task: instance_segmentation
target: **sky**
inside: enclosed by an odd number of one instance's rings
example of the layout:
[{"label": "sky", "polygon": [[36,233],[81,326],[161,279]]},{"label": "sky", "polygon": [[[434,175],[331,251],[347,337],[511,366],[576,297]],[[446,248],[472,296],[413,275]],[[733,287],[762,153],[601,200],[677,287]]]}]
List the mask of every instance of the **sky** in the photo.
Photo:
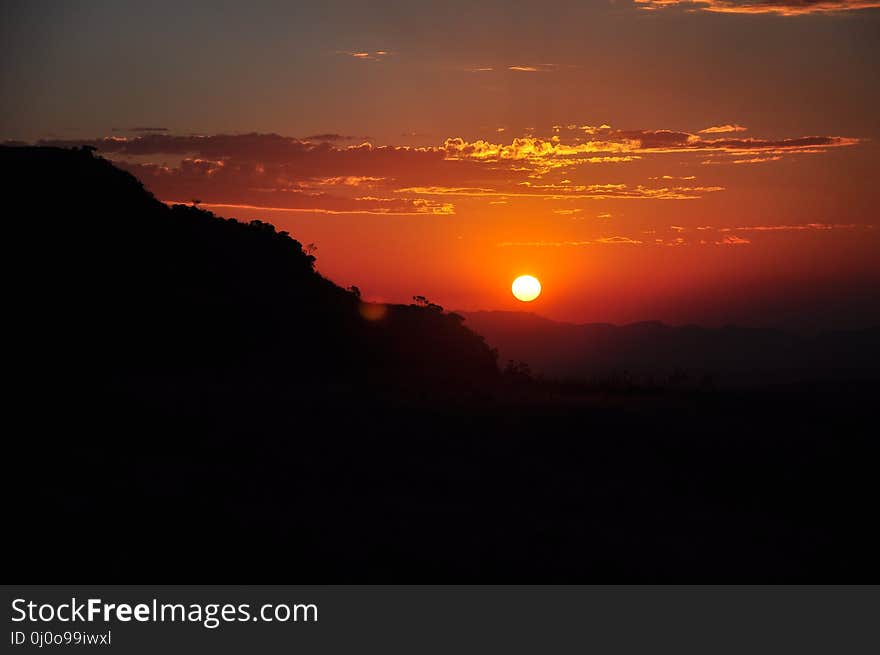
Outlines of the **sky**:
[{"label": "sky", "polygon": [[[161,201],[200,203],[220,215],[268,220],[306,244],[315,243],[319,271],[343,286],[357,285],[371,301],[408,302],[416,294],[454,310],[526,310],[564,321],[625,323],[644,320],[821,329],[880,325],[880,220],[876,193],[880,129],[880,0],[627,0],[582,2],[165,2],[6,2],[0,6],[0,140],[63,146],[89,144],[139,177]],[[517,302],[509,285],[520,273],[538,276],[545,291],[531,304]]]}]

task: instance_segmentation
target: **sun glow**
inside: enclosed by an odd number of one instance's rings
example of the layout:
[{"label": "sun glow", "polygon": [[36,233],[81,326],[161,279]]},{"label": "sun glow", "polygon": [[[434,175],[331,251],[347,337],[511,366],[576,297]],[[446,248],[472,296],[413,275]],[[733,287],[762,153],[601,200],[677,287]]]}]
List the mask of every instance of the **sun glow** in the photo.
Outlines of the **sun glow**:
[{"label": "sun glow", "polygon": [[524,275],[516,278],[512,284],[512,293],[517,299],[523,302],[530,302],[536,299],[541,293],[541,285],[538,279],[530,275]]}]

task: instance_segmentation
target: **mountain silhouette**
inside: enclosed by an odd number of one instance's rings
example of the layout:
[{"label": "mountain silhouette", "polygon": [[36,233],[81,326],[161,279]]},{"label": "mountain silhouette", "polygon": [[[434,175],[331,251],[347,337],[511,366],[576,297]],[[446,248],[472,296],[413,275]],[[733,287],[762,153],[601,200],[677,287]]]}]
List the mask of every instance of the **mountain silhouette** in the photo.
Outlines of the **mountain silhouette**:
[{"label": "mountain silhouette", "polygon": [[[496,352],[458,317],[417,295],[412,305],[373,306],[318,274],[308,248],[265,223],[223,219],[194,206],[164,206],[138,180],[85,149],[2,147],[0,153],[5,202],[7,428],[9,562],[30,582],[89,576],[111,581],[152,580],[326,583],[866,582],[879,575],[875,529],[877,376],[838,377],[816,384],[747,389],[570,387],[534,378],[524,364],[498,369]],[[648,354],[668,327],[648,325],[622,329],[632,351]],[[568,331],[540,324],[530,329],[563,342]]]},{"label": "mountain silhouette", "polygon": [[618,378],[624,374],[638,382],[665,385],[671,380],[710,381],[715,385],[748,386],[830,380],[874,379],[880,369],[880,327],[802,335],[775,329],[729,326],[718,328],[691,326],[672,327],[659,322],[644,322],[619,326],[607,324],[575,324],[552,321],[532,313],[495,311],[491,312],[457,312],[466,318],[466,325],[482,335],[499,350],[500,360],[528,361],[533,371],[552,379],[598,381]]}]

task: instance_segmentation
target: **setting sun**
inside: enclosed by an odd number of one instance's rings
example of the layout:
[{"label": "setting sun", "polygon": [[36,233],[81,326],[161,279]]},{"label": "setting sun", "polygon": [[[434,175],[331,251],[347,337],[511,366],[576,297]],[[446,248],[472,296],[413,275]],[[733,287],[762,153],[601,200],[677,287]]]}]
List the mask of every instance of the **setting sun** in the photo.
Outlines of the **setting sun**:
[{"label": "setting sun", "polygon": [[530,275],[524,275],[516,278],[512,285],[512,293],[517,299],[523,302],[530,302],[536,299],[541,293],[541,285],[538,279]]}]

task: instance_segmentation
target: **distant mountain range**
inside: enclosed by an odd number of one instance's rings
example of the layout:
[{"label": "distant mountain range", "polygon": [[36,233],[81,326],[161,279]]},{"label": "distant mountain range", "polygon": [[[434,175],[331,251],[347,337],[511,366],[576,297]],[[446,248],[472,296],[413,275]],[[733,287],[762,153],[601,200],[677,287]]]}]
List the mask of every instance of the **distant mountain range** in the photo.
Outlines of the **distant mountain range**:
[{"label": "distant mountain range", "polygon": [[457,312],[465,317],[465,323],[498,349],[500,361],[526,362],[534,372],[550,378],[583,380],[587,381],[626,377],[638,382],[749,385],[876,377],[880,371],[880,326],[860,330],[827,332],[812,336],[799,335],[779,330],[730,326],[715,328],[692,326],[672,327],[659,322],[644,322],[619,326],[608,324],[573,324],[552,321],[533,313],[496,311]]}]

